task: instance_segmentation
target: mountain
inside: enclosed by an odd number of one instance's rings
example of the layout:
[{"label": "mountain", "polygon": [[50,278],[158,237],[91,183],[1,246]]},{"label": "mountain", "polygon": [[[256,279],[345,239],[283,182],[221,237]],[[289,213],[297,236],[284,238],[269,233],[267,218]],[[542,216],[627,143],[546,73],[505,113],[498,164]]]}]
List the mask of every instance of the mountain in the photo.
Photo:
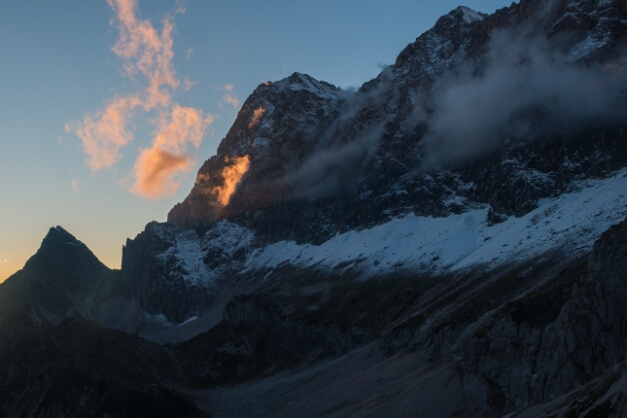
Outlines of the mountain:
[{"label": "mountain", "polygon": [[59,227],[51,229],[36,256],[0,287],[0,385],[0,416],[19,416],[35,410],[40,416],[152,416],[177,409],[180,416],[470,416],[623,417],[625,409],[625,255],[627,251],[627,117],[624,49],[627,41],[627,4],[617,0],[523,0],[488,16],[459,6],[401,51],[395,63],[356,90],[343,90],[302,73],[260,85],[245,102],[217,152],[201,166],[189,196],[170,211],[167,223],[153,222],[124,246],[121,271],[106,269],[85,246]]},{"label": "mountain", "polygon": [[[168,222],[187,228],[226,218],[247,226],[272,241],[285,239],[320,244],[340,232],[373,226],[410,212],[420,216],[444,216],[489,204],[492,223],[513,215],[519,217],[538,207],[538,200],[566,192],[574,180],[608,175],[625,164],[624,135],[624,76],[610,82],[612,65],[620,62],[620,44],[624,42],[625,8],[621,2],[557,2],[525,1],[486,17],[461,7],[438,20],[437,24],[402,51],[394,64],[355,92],[346,92],[298,73],[277,83],[263,83],[247,99],[217,153],[201,167],[190,195],[168,213]],[[578,84],[574,79],[600,84],[596,92]],[[571,108],[572,100],[582,101],[581,109]],[[615,116],[605,111],[610,107],[621,110]],[[598,102],[585,104],[591,93]],[[230,192],[227,206],[220,201]],[[585,25],[574,24],[587,18]]]},{"label": "mountain", "polygon": [[115,276],[116,272],[112,271],[99,261],[85,245],[58,225],[50,229],[36,254],[27,261],[23,269],[17,272],[4,282],[0,288],[0,331],[4,337],[0,343],[0,349],[8,347],[23,334],[27,334],[31,328],[44,329],[57,326],[66,315],[79,315],[91,318],[91,309],[102,293],[103,286]]}]

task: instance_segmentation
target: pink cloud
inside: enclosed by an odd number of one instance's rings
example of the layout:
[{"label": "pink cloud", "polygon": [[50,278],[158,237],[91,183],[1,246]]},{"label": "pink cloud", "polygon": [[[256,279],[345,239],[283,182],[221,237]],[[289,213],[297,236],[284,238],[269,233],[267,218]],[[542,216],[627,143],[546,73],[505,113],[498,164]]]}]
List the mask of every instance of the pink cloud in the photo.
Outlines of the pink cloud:
[{"label": "pink cloud", "polygon": [[237,108],[239,107],[241,103],[237,97],[231,94],[227,94],[223,96],[223,101],[231,105],[235,108]]},{"label": "pink cloud", "polygon": [[187,92],[188,91],[195,85],[197,84],[197,81],[192,81],[186,77],[183,80],[183,91]]},{"label": "pink cloud", "polygon": [[[178,89],[181,83],[172,65],[173,53],[173,33],[174,25],[172,16],[165,17],[161,32],[157,31],[149,20],[142,20],[137,17],[137,0],[106,0],[117,16],[111,23],[116,25],[119,31],[118,40],[112,49],[115,54],[122,59],[125,72],[134,79],[139,73],[145,80],[144,86],[135,93],[125,97],[117,97],[109,101],[104,110],[85,116],[82,121],[66,125],[66,131],[71,131],[81,138],[88,165],[94,172],[115,165],[121,158],[120,149],[133,140],[133,133],[126,128],[131,118],[152,113],[158,115],[152,119],[157,128],[150,148],[141,150],[134,166],[134,183],[132,187],[127,187],[130,191],[144,197],[155,198],[169,196],[177,190],[180,184],[173,180],[175,175],[191,170],[192,161],[187,152],[187,143],[199,148],[206,128],[214,120],[210,115],[204,116],[201,110],[184,107],[172,103],[172,92]],[[188,91],[195,83],[184,77],[183,90]],[[187,52],[188,58],[192,51],[191,47]],[[176,13],[185,11],[179,8]]]},{"label": "pink cloud", "polygon": [[86,115],[81,122],[66,125],[65,130],[74,132],[82,141],[83,150],[87,155],[87,164],[94,172],[114,165],[120,159],[120,148],[124,146],[133,140],[133,135],[126,127],[134,108],[142,104],[138,97],[134,96],[127,97],[117,97],[111,100],[103,111],[99,111],[94,115]]},{"label": "pink cloud", "polygon": [[135,14],[138,3],[134,0],[107,0],[112,9],[116,12],[119,23],[118,28],[120,34],[118,40],[113,48],[114,53],[125,60],[124,67],[131,78],[138,71],[142,73],[148,81],[144,106],[148,109],[158,106],[167,106],[170,101],[170,91],[161,87],[169,87],[173,90],[178,89],[179,83],[172,65],[172,59],[174,55],[172,48],[173,44],[172,33],[174,25],[170,16],[166,17],[163,22],[163,28],[160,35],[154,28],[149,20],[138,20]]},{"label": "pink cloud", "polygon": [[167,197],[173,195],[178,189],[180,182],[176,182],[174,178],[177,174],[189,171],[194,163],[187,153],[187,144],[191,143],[196,149],[200,146],[206,127],[214,121],[211,115],[203,117],[202,111],[191,108],[174,105],[171,114],[167,117],[163,116],[158,123],[159,127],[151,148],[142,150],[134,166],[135,184],[130,188],[131,192],[144,197],[153,198]]}]

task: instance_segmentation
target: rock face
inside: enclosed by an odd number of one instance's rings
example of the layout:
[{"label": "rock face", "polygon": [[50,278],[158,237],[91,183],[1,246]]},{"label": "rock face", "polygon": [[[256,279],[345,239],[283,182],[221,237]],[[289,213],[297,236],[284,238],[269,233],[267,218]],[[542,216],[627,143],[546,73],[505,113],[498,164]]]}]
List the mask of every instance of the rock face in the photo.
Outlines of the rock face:
[{"label": "rock face", "polygon": [[563,358],[562,368],[557,375],[557,381],[572,381],[582,383],[623,361],[627,350],[627,335],[626,320],[627,296],[625,263],[627,251],[627,220],[610,228],[595,244],[588,260],[588,275],[574,290],[572,299],[561,314],[556,324],[556,328],[565,330],[559,340],[559,352]]},{"label": "rock face", "polygon": [[[276,83],[266,83],[259,86],[244,104],[227,136],[220,146],[217,155],[206,161],[199,171],[194,189],[187,199],[173,208],[168,217],[169,222],[185,227],[196,226],[216,221],[235,213],[254,211],[283,199],[286,193],[286,186],[278,182],[289,170],[297,166],[320,145],[318,140],[337,117],[344,102],[342,92],[332,85],[317,81],[306,75],[295,73],[291,77]],[[241,179],[252,179],[245,199],[232,196],[227,206],[220,202],[227,192],[234,192],[234,186],[229,190],[230,177],[235,174],[232,169],[243,158],[249,159],[249,168],[239,171],[242,175]]]},{"label": "rock face", "polygon": [[154,315],[163,314],[169,321],[180,323],[194,315],[199,315],[203,308],[207,306],[210,300],[210,295],[204,286],[191,286],[182,278],[187,272],[184,265],[177,263],[171,265],[167,259],[158,259],[156,256],[173,247],[175,243],[175,236],[179,229],[173,226],[163,227],[151,222],[144,231],[133,240],[128,240],[123,250],[122,269],[122,279],[125,295],[138,301],[139,305],[149,314]]},{"label": "rock face", "polygon": [[[444,302],[438,309],[446,315],[425,314],[430,308],[428,302],[413,313],[413,317],[423,317],[422,322],[407,321],[388,332],[382,340],[382,348],[390,354],[406,349],[416,350],[433,360],[451,359],[468,373],[484,376],[506,401],[504,411],[517,409],[559,398],[605,374],[612,381],[599,389],[582,406],[562,399],[561,407],[582,411],[594,405],[621,376],[613,367],[621,367],[626,351],[625,310],[627,299],[624,289],[625,275],[624,269],[627,246],[627,219],[609,229],[595,244],[592,253],[587,257],[561,266],[537,265],[522,275],[520,271],[508,271],[504,274],[490,274],[487,285],[464,285],[461,296],[451,295],[454,299],[436,298],[431,305]],[[619,399],[612,399],[610,405],[618,404],[617,411],[622,409]]]},{"label": "rock face", "polygon": [[337,325],[314,321],[306,321],[285,311],[275,298],[267,294],[258,295],[241,295],[234,298],[226,305],[221,323],[211,330],[179,346],[179,353],[188,365],[193,386],[209,387],[239,383],[261,374],[278,371],[303,362],[310,362],[345,353],[358,346],[359,338],[343,331]]},{"label": "rock face", "polygon": [[[555,65],[583,69],[587,64],[614,68],[621,43],[625,40],[627,12],[623,1],[550,2],[529,0],[513,5],[488,16],[460,7],[445,16],[399,54],[395,64],[354,92],[341,90],[298,73],[280,82],[261,84],[247,100],[215,156],[202,165],[190,196],[171,210],[167,220],[184,228],[203,225],[224,218],[235,219],[270,240],[288,239],[318,244],[341,232],[385,222],[395,215],[412,212],[425,216],[444,216],[484,204],[492,206],[490,221],[496,224],[509,216],[522,216],[537,207],[538,200],[568,191],[573,180],[607,175],[627,162],[624,144],[627,131],[624,116],[577,125],[571,116],[549,106],[554,97],[517,99],[516,83],[529,90],[537,88],[532,81],[518,79],[497,56],[516,49],[530,61],[520,64],[533,80],[536,73],[555,71],[552,76],[563,78],[561,70],[542,63],[544,59],[562,62]],[[469,96],[482,82],[488,95],[490,87],[513,93],[511,99],[495,97],[487,100],[503,101],[504,116],[498,107],[485,109],[493,114],[480,115],[491,128],[473,130],[480,122],[469,121],[452,132],[461,143],[447,143],[447,117],[466,102],[453,101],[453,93]],[[226,204],[218,202],[226,174],[238,158],[247,158],[249,164]],[[512,78],[510,85],[490,85],[502,73]]]}]

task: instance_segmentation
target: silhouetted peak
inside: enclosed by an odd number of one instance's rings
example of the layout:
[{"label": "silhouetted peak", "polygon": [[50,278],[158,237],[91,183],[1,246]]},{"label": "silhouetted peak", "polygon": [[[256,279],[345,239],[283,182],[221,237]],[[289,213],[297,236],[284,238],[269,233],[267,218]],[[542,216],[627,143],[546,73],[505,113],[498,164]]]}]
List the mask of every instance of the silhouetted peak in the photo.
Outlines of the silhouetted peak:
[{"label": "silhouetted peak", "polygon": [[87,248],[86,246],[70,233],[60,226],[50,228],[48,232],[42,243],[41,249],[50,246],[55,247],[61,245],[67,245],[80,247]]},{"label": "silhouetted peak", "polygon": [[83,265],[86,263],[99,269],[104,267],[87,246],[70,233],[60,226],[55,226],[49,230],[36,254],[28,260],[25,267],[60,269],[73,268],[72,266]]}]

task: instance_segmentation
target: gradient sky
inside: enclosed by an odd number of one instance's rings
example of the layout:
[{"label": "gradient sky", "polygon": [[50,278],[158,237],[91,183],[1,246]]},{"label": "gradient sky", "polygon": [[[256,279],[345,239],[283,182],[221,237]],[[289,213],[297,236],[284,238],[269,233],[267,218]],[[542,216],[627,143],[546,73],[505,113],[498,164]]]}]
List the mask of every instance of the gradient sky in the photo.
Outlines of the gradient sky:
[{"label": "gradient sky", "polygon": [[[146,94],[149,83],[139,70],[129,76],[124,64],[138,70],[138,56],[123,58],[118,47],[120,19],[112,5],[133,2],[127,0],[69,0],[3,1],[0,8],[0,144],[0,282],[22,267],[38,248],[49,227],[60,225],[86,244],[108,267],[119,268],[124,240],[135,237],[151,220],[164,221],[170,208],[188,194],[201,163],[213,154],[235,118],[240,106],[257,85],[267,80],[276,81],[298,71],[344,88],[356,87],[378,75],[381,66],[392,64],[401,49],[435,24],[436,19],[459,5],[460,0],[435,2],[423,0],[269,0],[265,1],[163,0],[139,1],[133,16],[162,35],[164,18],[173,23],[171,57],[165,65],[175,81],[160,87],[170,96],[163,104],[151,106]],[[127,97],[142,97],[125,124],[134,139],[119,149],[118,159],[94,171],[94,161],[85,151],[78,133],[88,115],[94,122],[112,100]],[[167,195],[142,188],[133,169],[142,151],[158,151],[159,147],[185,156],[181,166],[188,170],[172,177],[180,186]],[[189,115],[201,116],[187,124],[187,134],[176,144],[155,140],[156,132],[172,126],[172,110],[177,103]],[[487,14],[512,2],[504,0],[467,0],[462,4]],[[163,74],[153,65],[147,75]]]}]

